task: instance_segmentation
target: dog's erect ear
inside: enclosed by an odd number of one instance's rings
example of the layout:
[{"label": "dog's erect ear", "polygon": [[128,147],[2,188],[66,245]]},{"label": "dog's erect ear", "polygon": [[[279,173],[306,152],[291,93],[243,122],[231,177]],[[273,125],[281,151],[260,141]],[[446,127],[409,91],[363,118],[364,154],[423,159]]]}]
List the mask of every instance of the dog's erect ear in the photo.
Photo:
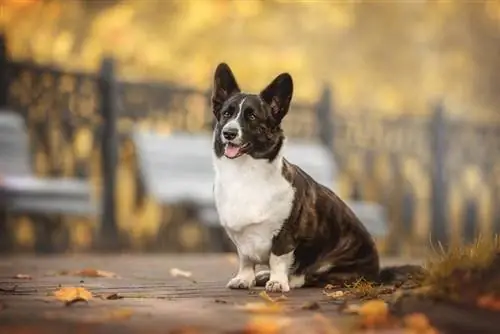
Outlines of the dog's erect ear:
[{"label": "dog's erect ear", "polygon": [[271,108],[272,114],[279,123],[283,119],[288,112],[293,93],[293,81],[291,75],[287,73],[282,73],[275,78],[260,94],[260,96]]},{"label": "dog's erect ear", "polygon": [[232,72],[229,66],[225,63],[220,63],[217,67],[215,71],[214,78],[214,83],[211,100],[212,100],[212,106],[213,112],[216,118],[219,118],[219,113],[225,101],[232,95],[241,91]]}]

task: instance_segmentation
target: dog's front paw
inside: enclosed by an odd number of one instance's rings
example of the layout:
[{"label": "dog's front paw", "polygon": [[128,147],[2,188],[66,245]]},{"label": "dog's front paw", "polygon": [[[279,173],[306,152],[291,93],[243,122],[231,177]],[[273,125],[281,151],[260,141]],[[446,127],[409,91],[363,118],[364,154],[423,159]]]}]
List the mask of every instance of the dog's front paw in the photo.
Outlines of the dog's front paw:
[{"label": "dog's front paw", "polygon": [[255,286],[255,279],[247,278],[236,276],[229,281],[226,286],[231,289],[249,289]]},{"label": "dog's front paw", "polygon": [[287,280],[270,280],[266,283],[265,289],[269,292],[283,292],[281,293],[288,292],[290,289],[289,284]]}]

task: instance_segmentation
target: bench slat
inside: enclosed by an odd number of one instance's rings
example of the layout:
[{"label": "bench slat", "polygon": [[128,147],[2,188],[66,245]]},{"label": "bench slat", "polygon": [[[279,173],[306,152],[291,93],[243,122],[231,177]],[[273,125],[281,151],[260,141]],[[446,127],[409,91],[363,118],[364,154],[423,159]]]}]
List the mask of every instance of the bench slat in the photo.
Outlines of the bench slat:
[{"label": "bench slat", "polygon": [[[137,129],[133,133],[133,140],[136,146],[139,168],[147,192],[153,195],[159,203],[168,204],[187,202],[192,202],[198,204],[200,217],[207,225],[218,225],[218,217],[214,206],[213,191],[214,172],[212,162],[212,137],[202,134],[176,133],[168,135]],[[284,148],[284,156],[292,163],[297,165],[322,184],[336,191],[337,187],[336,181],[337,167],[333,158],[328,150],[318,142],[294,140],[286,141]],[[376,203],[351,201],[347,203],[355,213],[366,226],[368,230],[376,236],[380,236],[386,234],[386,218],[384,208]]]},{"label": "bench slat", "polygon": [[10,111],[0,110],[0,204],[8,211],[32,213],[89,214],[94,215],[97,211],[97,207],[91,197],[92,190],[88,181],[66,178],[53,178],[47,179],[34,176],[32,170],[31,165],[29,141],[27,131],[22,118],[19,114]]}]

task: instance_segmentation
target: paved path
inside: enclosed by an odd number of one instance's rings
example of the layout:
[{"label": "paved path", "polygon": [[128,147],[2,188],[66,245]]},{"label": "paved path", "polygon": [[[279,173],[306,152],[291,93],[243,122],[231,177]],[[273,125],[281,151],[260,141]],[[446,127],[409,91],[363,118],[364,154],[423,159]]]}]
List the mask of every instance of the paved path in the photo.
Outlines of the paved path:
[{"label": "paved path", "polygon": [[[21,256],[0,258],[0,334],[33,333],[195,333],[244,333],[243,329],[262,318],[239,307],[264,300],[259,295],[262,289],[254,291],[237,291],[226,289],[225,284],[234,273],[237,265],[235,257],[231,255],[65,255],[45,257]],[[353,319],[338,316],[338,304],[323,294],[321,289],[300,289],[290,292],[286,300],[280,303],[286,310],[282,316],[274,316],[272,321],[267,320],[266,328],[281,321],[293,321],[309,327],[292,326],[300,333],[306,333],[323,320],[322,315],[342,327]],[[70,286],[77,287],[81,284],[95,295],[107,296],[116,292],[122,299],[108,300],[95,297],[87,303],[77,303],[66,307],[51,294],[60,286]],[[82,277],[60,274],[65,271],[77,271],[85,268],[91,268],[114,273],[120,277]],[[194,281],[181,277],[172,277],[171,272],[172,267],[190,272]],[[303,305],[309,302],[318,302],[319,310],[304,310]],[[402,263],[404,261],[387,259],[382,262],[386,265]],[[29,275],[31,279],[14,278],[18,274]],[[195,327],[197,331],[187,331],[186,326]],[[418,261],[405,261],[405,263],[418,263]],[[270,327],[268,333],[274,333]]]}]

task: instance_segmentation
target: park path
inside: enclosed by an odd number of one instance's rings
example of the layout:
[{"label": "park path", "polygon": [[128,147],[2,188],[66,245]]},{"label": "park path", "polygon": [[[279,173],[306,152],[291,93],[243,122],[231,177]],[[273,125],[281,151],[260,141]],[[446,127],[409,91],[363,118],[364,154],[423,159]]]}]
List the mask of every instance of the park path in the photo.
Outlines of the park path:
[{"label": "park path", "polygon": [[[23,256],[3,256],[0,260],[0,334],[35,333],[192,333],[243,333],[256,323],[263,324],[258,328],[267,328],[272,334],[272,326],[287,321],[297,323],[294,327],[298,333],[317,332],[313,328],[327,319],[333,323],[332,328],[346,328],[354,319],[338,314],[339,303],[324,294],[321,289],[301,289],[290,292],[285,300],[278,303],[286,310],[272,315],[272,319],[241,308],[254,303],[265,302],[259,294],[262,290],[248,291],[237,291],[226,289],[225,284],[238,267],[235,256],[230,254],[164,255],[94,255]],[[84,287],[95,296],[88,302],[75,303],[67,307],[52,294],[60,287]],[[86,268],[104,271],[102,275],[118,277],[82,277],[73,273]],[[382,264],[389,265],[405,263],[418,263],[418,260],[384,259]],[[172,275],[172,270],[192,273],[190,278]],[[115,295],[120,299],[105,299]]]}]

